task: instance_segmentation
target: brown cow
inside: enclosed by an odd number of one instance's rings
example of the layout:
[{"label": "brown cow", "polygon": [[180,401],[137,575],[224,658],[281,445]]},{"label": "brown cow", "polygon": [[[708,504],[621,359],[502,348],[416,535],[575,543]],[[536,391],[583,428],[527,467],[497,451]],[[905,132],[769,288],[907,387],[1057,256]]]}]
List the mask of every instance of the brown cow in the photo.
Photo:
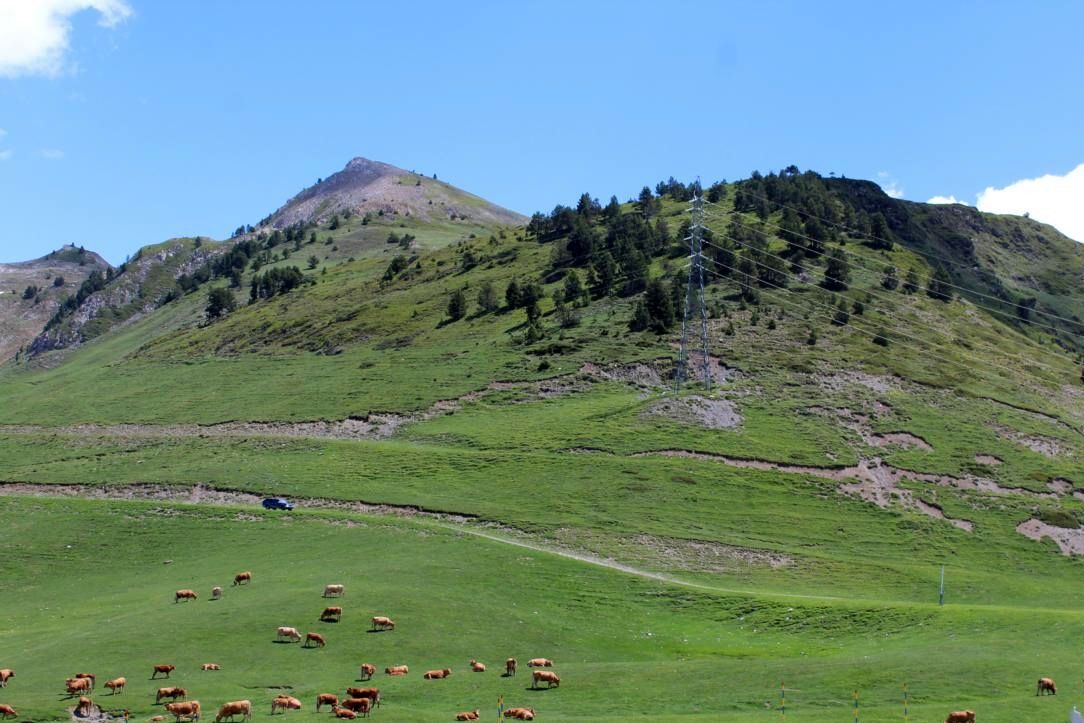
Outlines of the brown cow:
[{"label": "brown cow", "polygon": [[11,706],[7,704],[0,704],[0,715],[4,718],[13,717],[13,718],[18,716],[17,711]]},{"label": "brown cow", "polygon": [[215,723],[220,723],[227,718],[231,719],[236,715],[241,714],[244,720],[251,720],[252,716],[252,706],[250,700],[242,700],[238,701],[231,701],[223,704],[219,709],[215,719]]},{"label": "brown cow", "polygon": [[15,672],[11,669],[0,669],[0,687],[6,687],[7,683],[10,678],[15,677]]},{"label": "brown cow", "polygon": [[532,677],[532,688],[537,688],[539,682],[547,682],[550,688],[560,686],[560,678],[555,672],[545,671],[534,671]]},{"label": "brown cow", "polygon": [[385,674],[392,675],[405,675],[409,673],[409,669],[407,665],[398,665],[385,668]]},{"label": "brown cow", "polygon": [[381,706],[380,689],[371,687],[367,688],[351,687],[346,690],[347,697],[355,699],[362,698],[367,698],[372,700],[374,705]]},{"label": "brown cow", "polygon": [[276,637],[277,640],[285,637],[289,638],[295,642],[301,642],[301,636],[297,629],[289,626],[281,626],[277,628]]},{"label": "brown cow", "polygon": [[89,697],[81,696],[78,701],[75,710],[82,717],[88,717],[93,713],[100,710],[100,707],[93,703],[93,702]]},{"label": "brown cow", "polygon": [[333,708],[333,712],[338,719],[348,719],[353,720],[358,716],[354,711],[336,706]]},{"label": "brown cow", "polygon": [[322,635],[314,632],[308,632],[303,647],[309,647],[309,642],[313,643],[318,647],[323,647],[326,645],[326,641]]},{"label": "brown cow", "polygon": [[386,629],[395,630],[395,622],[389,618],[384,616],[374,616],[371,620],[373,630],[388,630]]},{"label": "brown cow", "polygon": [[451,669],[440,669],[438,670],[430,670],[423,674],[423,679],[443,679],[451,675]]},{"label": "brown cow", "polygon": [[519,720],[534,720],[535,712],[534,708],[512,708],[505,710],[504,715],[507,718],[511,718]]},{"label": "brown cow", "polygon": [[338,606],[329,606],[324,609],[320,616],[319,620],[326,622],[339,622],[342,614],[342,607]]},{"label": "brown cow", "polygon": [[325,586],[323,597],[340,597],[344,595],[344,585],[340,584],[329,584]]},{"label": "brown cow", "polygon": [[153,666],[153,671],[151,679],[155,679],[159,673],[163,673],[167,679],[170,677],[170,673],[176,669],[174,665],[168,664],[159,664]]},{"label": "brown cow", "polygon": [[289,709],[302,710],[302,703],[297,699],[290,696],[280,695],[275,698],[272,703],[271,714],[273,714],[280,709],[284,711],[284,712]]},{"label": "brown cow", "polygon": [[1053,679],[1044,677],[1038,680],[1037,685],[1036,696],[1048,693],[1056,696],[1056,686]]},{"label": "brown cow", "polygon": [[90,682],[90,689],[93,690],[96,684],[96,675],[91,673],[77,673],[73,678],[80,679],[88,679]]},{"label": "brown cow", "polygon": [[976,717],[973,711],[968,710],[966,711],[959,711],[950,713],[946,719],[945,723],[975,723]]},{"label": "brown cow", "polygon": [[192,720],[198,720],[200,713],[200,705],[199,701],[191,701],[187,702],[175,702],[166,704],[165,708],[169,713],[173,714],[178,722],[184,717],[188,717]]},{"label": "brown cow", "polygon": [[322,693],[317,695],[316,710],[318,713],[323,705],[330,705],[334,710],[338,705],[339,699],[336,695],[328,693]]},{"label": "brown cow", "polygon": [[473,711],[461,712],[456,715],[456,721],[470,721],[479,720],[480,716],[480,712],[477,708]]},{"label": "brown cow", "polygon": [[201,671],[216,671],[220,670],[219,664],[215,663],[205,663],[201,665]]},{"label": "brown cow", "polygon": [[169,698],[175,701],[179,698],[187,698],[187,689],[180,687],[162,687],[157,690],[156,697],[156,704],[160,703],[163,698]]},{"label": "brown cow", "polygon": [[126,677],[119,677],[108,681],[104,684],[106,688],[110,689],[115,696],[119,691],[122,691],[126,684]]},{"label": "brown cow", "polygon": [[508,658],[506,661],[506,670],[505,677],[513,677],[516,675],[518,664],[517,660],[514,658]]},{"label": "brown cow", "polygon": [[372,664],[366,663],[362,663],[360,667],[360,680],[370,680],[375,673],[376,668]]},{"label": "brown cow", "polygon": [[343,701],[342,707],[359,714],[363,717],[368,717],[373,707],[373,701],[369,698],[351,698]]},{"label": "brown cow", "polygon": [[251,582],[252,578],[252,573],[249,571],[244,571],[236,574],[233,581],[233,585],[235,586]]},{"label": "brown cow", "polygon": [[483,664],[473,659],[470,661],[470,665],[473,672],[485,672],[487,667]]},{"label": "brown cow", "polygon": [[175,603],[183,599],[187,601],[198,599],[198,594],[194,591],[190,589],[183,589],[175,591]]},{"label": "brown cow", "polygon": [[90,692],[91,688],[91,683],[90,679],[84,678],[70,678],[65,681],[68,695],[73,696],[78,693]]},{"label": "brown cow", "polygon": [[542,658],[536,658],[528,661],[527,664],[528,667],[553,667],[553,661],[548,659]]}]

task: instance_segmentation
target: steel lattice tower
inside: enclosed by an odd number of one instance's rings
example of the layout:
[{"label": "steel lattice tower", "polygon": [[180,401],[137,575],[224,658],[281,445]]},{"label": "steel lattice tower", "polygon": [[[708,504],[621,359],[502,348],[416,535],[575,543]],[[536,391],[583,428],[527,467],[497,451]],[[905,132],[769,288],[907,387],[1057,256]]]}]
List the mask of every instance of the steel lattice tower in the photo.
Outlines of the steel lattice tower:
[{"label": "steel lattice tower", "polygon": [[700,337],[701,371],[706,388],[710,389],[711,383],[707,314],[704,288],[706,273],[705,266],[706,260],[703,253],[704,209],[699,180],[690,206],[691,221],[689,235],[685,240],[689,243],[690,253],[690,263],[683,316],[681,340],[675,378],[675,392],[680,392],[681,386],[687,374],[690,363],[689,335],[690,327],[696,323],[695,317],[699,315]]}]

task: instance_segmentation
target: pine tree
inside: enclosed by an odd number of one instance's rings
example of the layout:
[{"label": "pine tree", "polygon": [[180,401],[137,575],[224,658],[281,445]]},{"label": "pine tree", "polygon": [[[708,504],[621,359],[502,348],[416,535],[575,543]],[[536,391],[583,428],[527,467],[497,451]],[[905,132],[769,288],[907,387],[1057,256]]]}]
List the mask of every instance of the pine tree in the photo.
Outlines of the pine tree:
[{"label": "pine tree", "polygon": [[881,280],[881,286],[888,290],[895,290],[900,284],[896,267],[892,266],[886,266],[883,272],[883,276]]},{"label": "pine tree", "polygon": [[495,287],[491,281],[485,281],[480,285],[477,297],[477,302],[480,313],[489,313],[495,311],[499,306],[499,301]]},{"label": "pine tree", "polygon": [[235,310],[237,305],[236,299],[233,292],[226,288],[218,287],[211,290],[208,297],[208,303],[204,311],[209,319],[217,319]]},{"label": "pine tree", "polygon": [[902,288],[905,294],[913,294],[919,289],[919,279],[917,273],[914,269],[910,269],[905,278]]},{"label": "pine tree", "polygon": [[506,287],[505,296],[506,304],[509,309],[515,309],[519,307],[522,302],[520,284],[513,278]]},{"label": "pine tree", "polygon": [[953,300],[953,295],[950,280],[943,267],[939,265],[930,276],[927,283],[926,292],[929,297],[947,303]]},{"label": "pine tree", "polygon": [[848,288],[848,284],[850,279],[849,272],[849,265],[841,249],[835,248],[829,254],[824,273],[824,277],[820,285],[825,288],[834,291],[844,291]]},{"label": "pine tree", "polygon": [[675,314],[668,285],[660,279],[652,279],[647,285],[644,296],[644,304],[649,317],[649,328],[659,334],[665,333],[673,326],[675,319]]},{"label": "pine tree", "polygon": [[465,316],[467,311],[467,302],[465,293],[461,289],[453,292],[448,301],[447,312],[448,317],[453,321],[459,320]]}]

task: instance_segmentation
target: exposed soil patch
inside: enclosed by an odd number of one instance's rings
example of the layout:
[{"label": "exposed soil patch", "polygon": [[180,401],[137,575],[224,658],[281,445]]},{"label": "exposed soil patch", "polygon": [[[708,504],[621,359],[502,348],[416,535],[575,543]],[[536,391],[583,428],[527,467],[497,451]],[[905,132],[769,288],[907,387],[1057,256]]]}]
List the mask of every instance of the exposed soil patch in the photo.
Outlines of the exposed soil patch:
[{"label": "exposed soil patch", "polygon": [[867,442],[870,446],[879,447],[892,445],[899,446],[916,448],[928,451],[932,451],[933,447],[921,437],[908,432],[891,432],[887,433],[873,433],[868,436]]},{"label": "exposed soil patch", "polygon": [[976,454],[973,459],[976,463],[988,466],[997,466],[1003,464],[1003,460],[1000,458],[992,455],[982,454]]},{"label": "exposed soil patch", "polygon": [[1066,455],[1070,453],[1066,448],[1063,443],[1056,439],[1049,437],[1037,435],[1028,435],[1001,425],[992,425],[999,437],[1010,441],[1050,458]]},{"label": "exposed soil patch", "polygon": [[[871,416],[848,408],[833,408],[813,406],[804,410],[810,413],[835,419],[842,426],[856,433],[868,447],[900,446],[932,451],[933,447],[922,437],[906,431],[897,431],[882,433],[873,432],[871,428]],[[874,416],[882,417],[889,413],[892,408],[878,402],[874,409]]]},{"label": "exposed soil patch", "polygon": [[844,391],[853,386],[861,386],[878,393],[882,394],[903,389],[903,382],[899,377],[880,375],[876,375],[854,371],[848,371],[825,375],[814,375],[814,381],[823,388],[835,392]]},{"label": "exposed soil patch", "polygon": [[776,570],[794,564],[794,558],[783,554],[705,541],[687,540],[641,534],[631,538],[631,542],[650,551],[655,558],[666,562],[668,568],[692,571],[725,572],[734,570],[736,566],[766,566]]},{"label": "exposed soil patch", "polygon": [[1084,555],[1084,528],[1068,529],[1048,524],[1033,518],[1019,524],[1016,528],[1017,532],[1033,540],[1040,541],[1045,537],[1053,540],[1064,555]]},{"label": "exposed soil patch", "polygon": [[1060,495],[1066,495],[1072,493],[1074,489],[1074,484],[1069,480],[1062,478],[1053,478],[1048,482],[1047,487],[1054,492]]},{"label": "exposed soil patch", "polygon": [[580,367],[580,372],[592,378],[608,381],[616,381],[631,384],[642,387],[659,388],[665,386],[664,375],[656,366],[643,363],[638,363],[626,365],[616,365],[602,366],[589,362]]},{"label": "exposed soil patch", "polygon": [[730,429],[740,425],[743,420],[732,401],[722,399],[712,399],[699,396],[690,396],[674,399],[663,399],[652,404],[642,412],[642,416],[649,417],[653,416],[666,418],[685,424],[695,425],[711,429]]}]

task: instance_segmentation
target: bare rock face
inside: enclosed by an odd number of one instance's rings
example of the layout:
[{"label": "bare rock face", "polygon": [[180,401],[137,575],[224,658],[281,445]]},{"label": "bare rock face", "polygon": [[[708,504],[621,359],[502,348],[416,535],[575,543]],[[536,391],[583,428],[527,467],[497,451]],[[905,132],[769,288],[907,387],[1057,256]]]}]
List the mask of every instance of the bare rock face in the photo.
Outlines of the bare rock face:
[{"label": "bare rock face", "polygon": [[411,216],[431,221],[462,219],[486,224],[518,225],[526,222],[526,217],[495,205],[455,187],[430,177],[407,171],[385,163],[358,157],[349,161],[342,170],[302,191],[269,217],[269,224],[279,229],[301,222],[323,223],[334,215],[345,212]]}]

